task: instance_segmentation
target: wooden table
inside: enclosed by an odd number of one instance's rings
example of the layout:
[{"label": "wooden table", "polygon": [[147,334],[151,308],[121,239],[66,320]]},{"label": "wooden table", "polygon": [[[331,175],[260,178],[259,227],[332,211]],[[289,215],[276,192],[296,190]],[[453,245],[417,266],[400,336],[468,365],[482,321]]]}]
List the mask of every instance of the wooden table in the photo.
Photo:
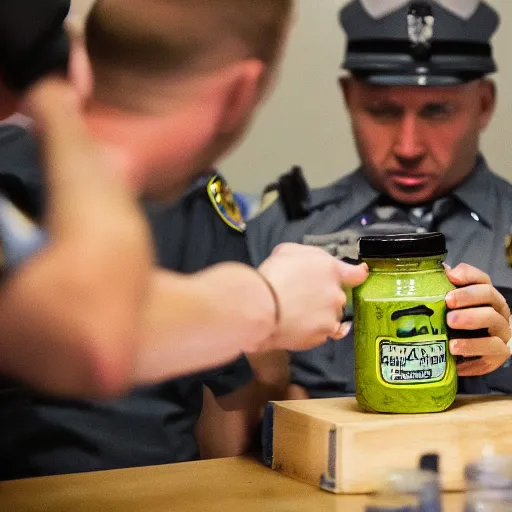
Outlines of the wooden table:
[{"label": "wooden table", "polygon": [[[197,512],[358,512],[363,511],[366,501],[365,496],[347,496],[330,494],[272,471],[253,459],[235,458],[209,461],[75,475],[48,477],[0,483],[0,512],[166,512],[170,511]],[[449,512],[462,512],[462,495],[448,493],[445,497],[445,510]]]}]

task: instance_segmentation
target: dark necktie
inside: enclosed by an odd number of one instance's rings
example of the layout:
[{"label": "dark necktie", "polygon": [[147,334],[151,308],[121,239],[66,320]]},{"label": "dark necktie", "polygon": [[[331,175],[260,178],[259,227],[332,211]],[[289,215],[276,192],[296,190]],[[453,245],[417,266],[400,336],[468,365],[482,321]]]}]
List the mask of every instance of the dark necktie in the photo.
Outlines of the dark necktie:
[{"label": "dark necktie", "polygon": [[373,207],[369,214],[364,216],[364,222],[373,231],[377,231],[380,225],[386,233],[390,229],[384,229],[385,226],[395,225],[398,231],[405,229],[412,232],[424,232],[435,231],[438,227],[440,223],[454,211],[456,207],[456,200],[450,196],[436,200],[436,201],[430,204],[415,206],[409,206],[398,203],[388,198],[384,197]]}]

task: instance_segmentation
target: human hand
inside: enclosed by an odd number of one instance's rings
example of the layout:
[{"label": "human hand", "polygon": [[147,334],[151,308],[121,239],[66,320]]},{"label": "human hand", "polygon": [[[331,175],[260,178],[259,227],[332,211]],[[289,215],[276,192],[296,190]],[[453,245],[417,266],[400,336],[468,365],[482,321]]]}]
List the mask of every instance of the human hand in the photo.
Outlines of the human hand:
[{"label": "human hand", "polygon": [[465,264],[461,264],[452,269],[447,267],[447,275],[449,279],[457,288],[446,295],[446,303],[450,311],[447,316],[448,326],[453,329],[462,330],[483,330],[482,334],[488,334],[477,338],[459,338],[450,340],[450,350],[453,355],[472,359],[463,361],[456,366],[459,376],[476,376],[488,374],[503,365],[510,357],[510,351],[507,344],[511,337],[511,331],[509,323],[510,310],[503,296],[494,288],[488,275],[472,266]]},{"label": "human hand", "polygon": [[[114,237],[129,236],[130,240],[137,239],[139,244],[149,244],[149,231],[137,201],[136,192],[127,186],[127,176],[130,171],[130,160],[120,149],[104,145],[96,141],[87,128],[79,98],[71,85],[64,80],[50,78],[41,81],[29,91],[26,101],[27,108],[35,122],[36,131],[41,142],[45,175],[48,186],[48,205],[46,215],[46,228],[55,236],[77,236],[83,239],[83,231],[88,228],[96,232],[105,232]],[[127,230],[120,230],[124,225]]]},{"label": "human hand", "polygon": [[356,266],[345,263],[338,260],[319,248],[294,244],[282,244],[276,248],[270,257],[259,267],[259,271],[274,288],[279,303],[280,319],[278,328],[272,339],[272,349],[305,350],[324,343],[328,338],[341,339],[349,333],[350,325],[342,323],[343,312],[347,299],[341,287],[352,288],[363,283],[368,276],[368,267],[364,264]]}]

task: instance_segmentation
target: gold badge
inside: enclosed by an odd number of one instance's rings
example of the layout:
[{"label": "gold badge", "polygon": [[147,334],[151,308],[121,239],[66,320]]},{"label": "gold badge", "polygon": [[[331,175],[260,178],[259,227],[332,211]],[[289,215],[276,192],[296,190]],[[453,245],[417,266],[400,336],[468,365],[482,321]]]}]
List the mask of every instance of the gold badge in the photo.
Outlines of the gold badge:
[{"label": "gold badge", "polygon": [[233,229],[242,233],[245,232],[246,226],[242,213],[231,189],[222,177],[216,176],[209,181],[207,188],[209,197],[215,209],[224,222]]},{"label": "gold badge", "polygon": [[505,249],[506,259],[509,265],[512,266],[512,234],[508,234],[505,239]]}]

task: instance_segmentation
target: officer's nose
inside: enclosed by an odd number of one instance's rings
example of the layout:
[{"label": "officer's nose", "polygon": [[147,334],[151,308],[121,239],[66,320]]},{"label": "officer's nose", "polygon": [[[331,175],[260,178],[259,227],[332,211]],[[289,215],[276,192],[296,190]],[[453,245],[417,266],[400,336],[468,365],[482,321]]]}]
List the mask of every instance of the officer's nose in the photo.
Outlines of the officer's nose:
[{"label": "officer's nose", "polygon": [[403,118],[398,126],[395,137],[394,146],[394,154],[403,164],[412,165],[416,163],[424,156],[425,148],[422,139],[420,123],[414,115],[410,114],[406,114]]}]

